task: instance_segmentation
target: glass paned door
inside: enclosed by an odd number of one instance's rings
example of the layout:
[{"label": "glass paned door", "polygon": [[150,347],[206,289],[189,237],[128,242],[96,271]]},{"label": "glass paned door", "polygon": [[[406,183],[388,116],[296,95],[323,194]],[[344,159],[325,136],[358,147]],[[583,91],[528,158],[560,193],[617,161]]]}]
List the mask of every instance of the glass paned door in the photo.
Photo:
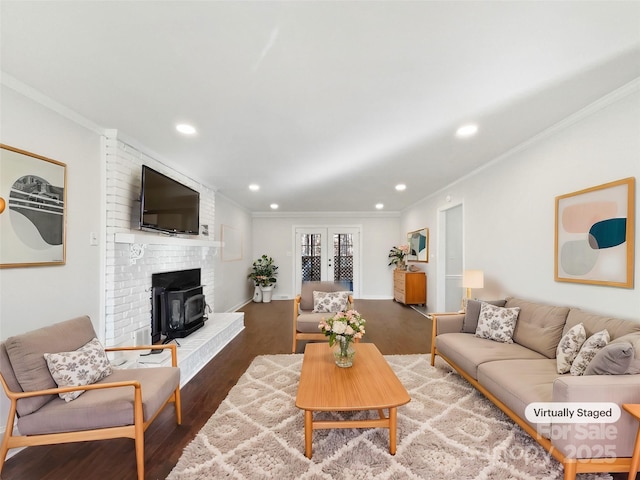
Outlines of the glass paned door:
[{"label": "glass paned door", "polygon": [[301,261],[301,268],[302,282],[309,281],[320,281],[322,278],[321,268],[324,262],[322,256],[323,253],[322,248],[323,235],[320,233],[300,233]]},{"label": "glass paned door", "polygon": [[358,289],[359,247],[360,231],[359,227],[299,227],[295,229],[296,273],[296,282],[297,294],[303,281],[338,281],[348,283],[355,296]]}]

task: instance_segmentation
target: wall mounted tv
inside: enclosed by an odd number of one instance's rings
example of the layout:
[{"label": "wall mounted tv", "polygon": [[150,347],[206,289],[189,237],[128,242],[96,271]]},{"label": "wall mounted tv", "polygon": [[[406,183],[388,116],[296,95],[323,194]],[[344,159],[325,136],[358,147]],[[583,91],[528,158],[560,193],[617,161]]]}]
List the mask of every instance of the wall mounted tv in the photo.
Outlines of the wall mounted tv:
[{"label": "wall mounted tv", "polygon": [[173,234],[188,234],[197,235],[199,231],[199,205],[200,201],[198,192],[154,170],[143,164],[142,171],[142,180],[140,218],[140,228],[156,230]]}]

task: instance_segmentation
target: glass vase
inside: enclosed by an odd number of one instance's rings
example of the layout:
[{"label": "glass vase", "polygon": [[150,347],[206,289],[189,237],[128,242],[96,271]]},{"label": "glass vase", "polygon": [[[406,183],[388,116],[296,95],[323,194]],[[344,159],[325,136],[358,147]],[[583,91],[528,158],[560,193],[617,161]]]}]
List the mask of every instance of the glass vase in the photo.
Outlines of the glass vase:
[{"label": "glass vase", "polygon": [[336,365],[342,368],[347,368],[353,366],[353,361],[356,351],[350,340],[345,338],[337,339],[334,345],[333,353]]}]

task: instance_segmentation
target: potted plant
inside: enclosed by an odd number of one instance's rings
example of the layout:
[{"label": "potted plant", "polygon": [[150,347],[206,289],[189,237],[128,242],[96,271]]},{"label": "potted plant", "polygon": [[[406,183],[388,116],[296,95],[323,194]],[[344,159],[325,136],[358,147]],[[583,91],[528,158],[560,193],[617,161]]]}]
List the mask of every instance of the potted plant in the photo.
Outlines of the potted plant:
[{"label": "potted plant", "polygon": [[262,256],[253,262],[251,271],[248,276],[254,283],[255,287],[254,296],[254,301],[260,301],[267,303],[271,301],[271,294],[277,280],[276,278],[278,267],[274,262],[273,258],[263,254]]},{"label": "potted plant", "polygon": [[405,258],[409,251],[409,244],[405,244],[398,247],[394,246],[389,252],[388,257],[390,261],[388,265],[395,265],[397,269],[404,270],[406,267]]}]

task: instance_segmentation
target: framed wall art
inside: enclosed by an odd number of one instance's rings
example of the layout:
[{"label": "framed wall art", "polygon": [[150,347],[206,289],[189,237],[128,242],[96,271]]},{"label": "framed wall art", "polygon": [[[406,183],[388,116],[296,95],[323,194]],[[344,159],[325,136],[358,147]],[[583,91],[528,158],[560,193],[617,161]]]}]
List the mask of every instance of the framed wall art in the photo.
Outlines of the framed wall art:
[{"label": "framed wall art", "polygon": [[0,144],[0,268],[58,265],[66,264],[66,164],[6,145]]},{"label": "framed wall art", "polygon": [[407,233],[407,242],[409,246],[409,251],[407,257],[407,261],[414,262],[428,262],[429,234],[428,227]]},{"label": "framed wall art", "polygon": [[634,265],[635,198],[635,178],[627,178],[556,197],[555,240],[555,281],[603,285],[633,289]]}]

